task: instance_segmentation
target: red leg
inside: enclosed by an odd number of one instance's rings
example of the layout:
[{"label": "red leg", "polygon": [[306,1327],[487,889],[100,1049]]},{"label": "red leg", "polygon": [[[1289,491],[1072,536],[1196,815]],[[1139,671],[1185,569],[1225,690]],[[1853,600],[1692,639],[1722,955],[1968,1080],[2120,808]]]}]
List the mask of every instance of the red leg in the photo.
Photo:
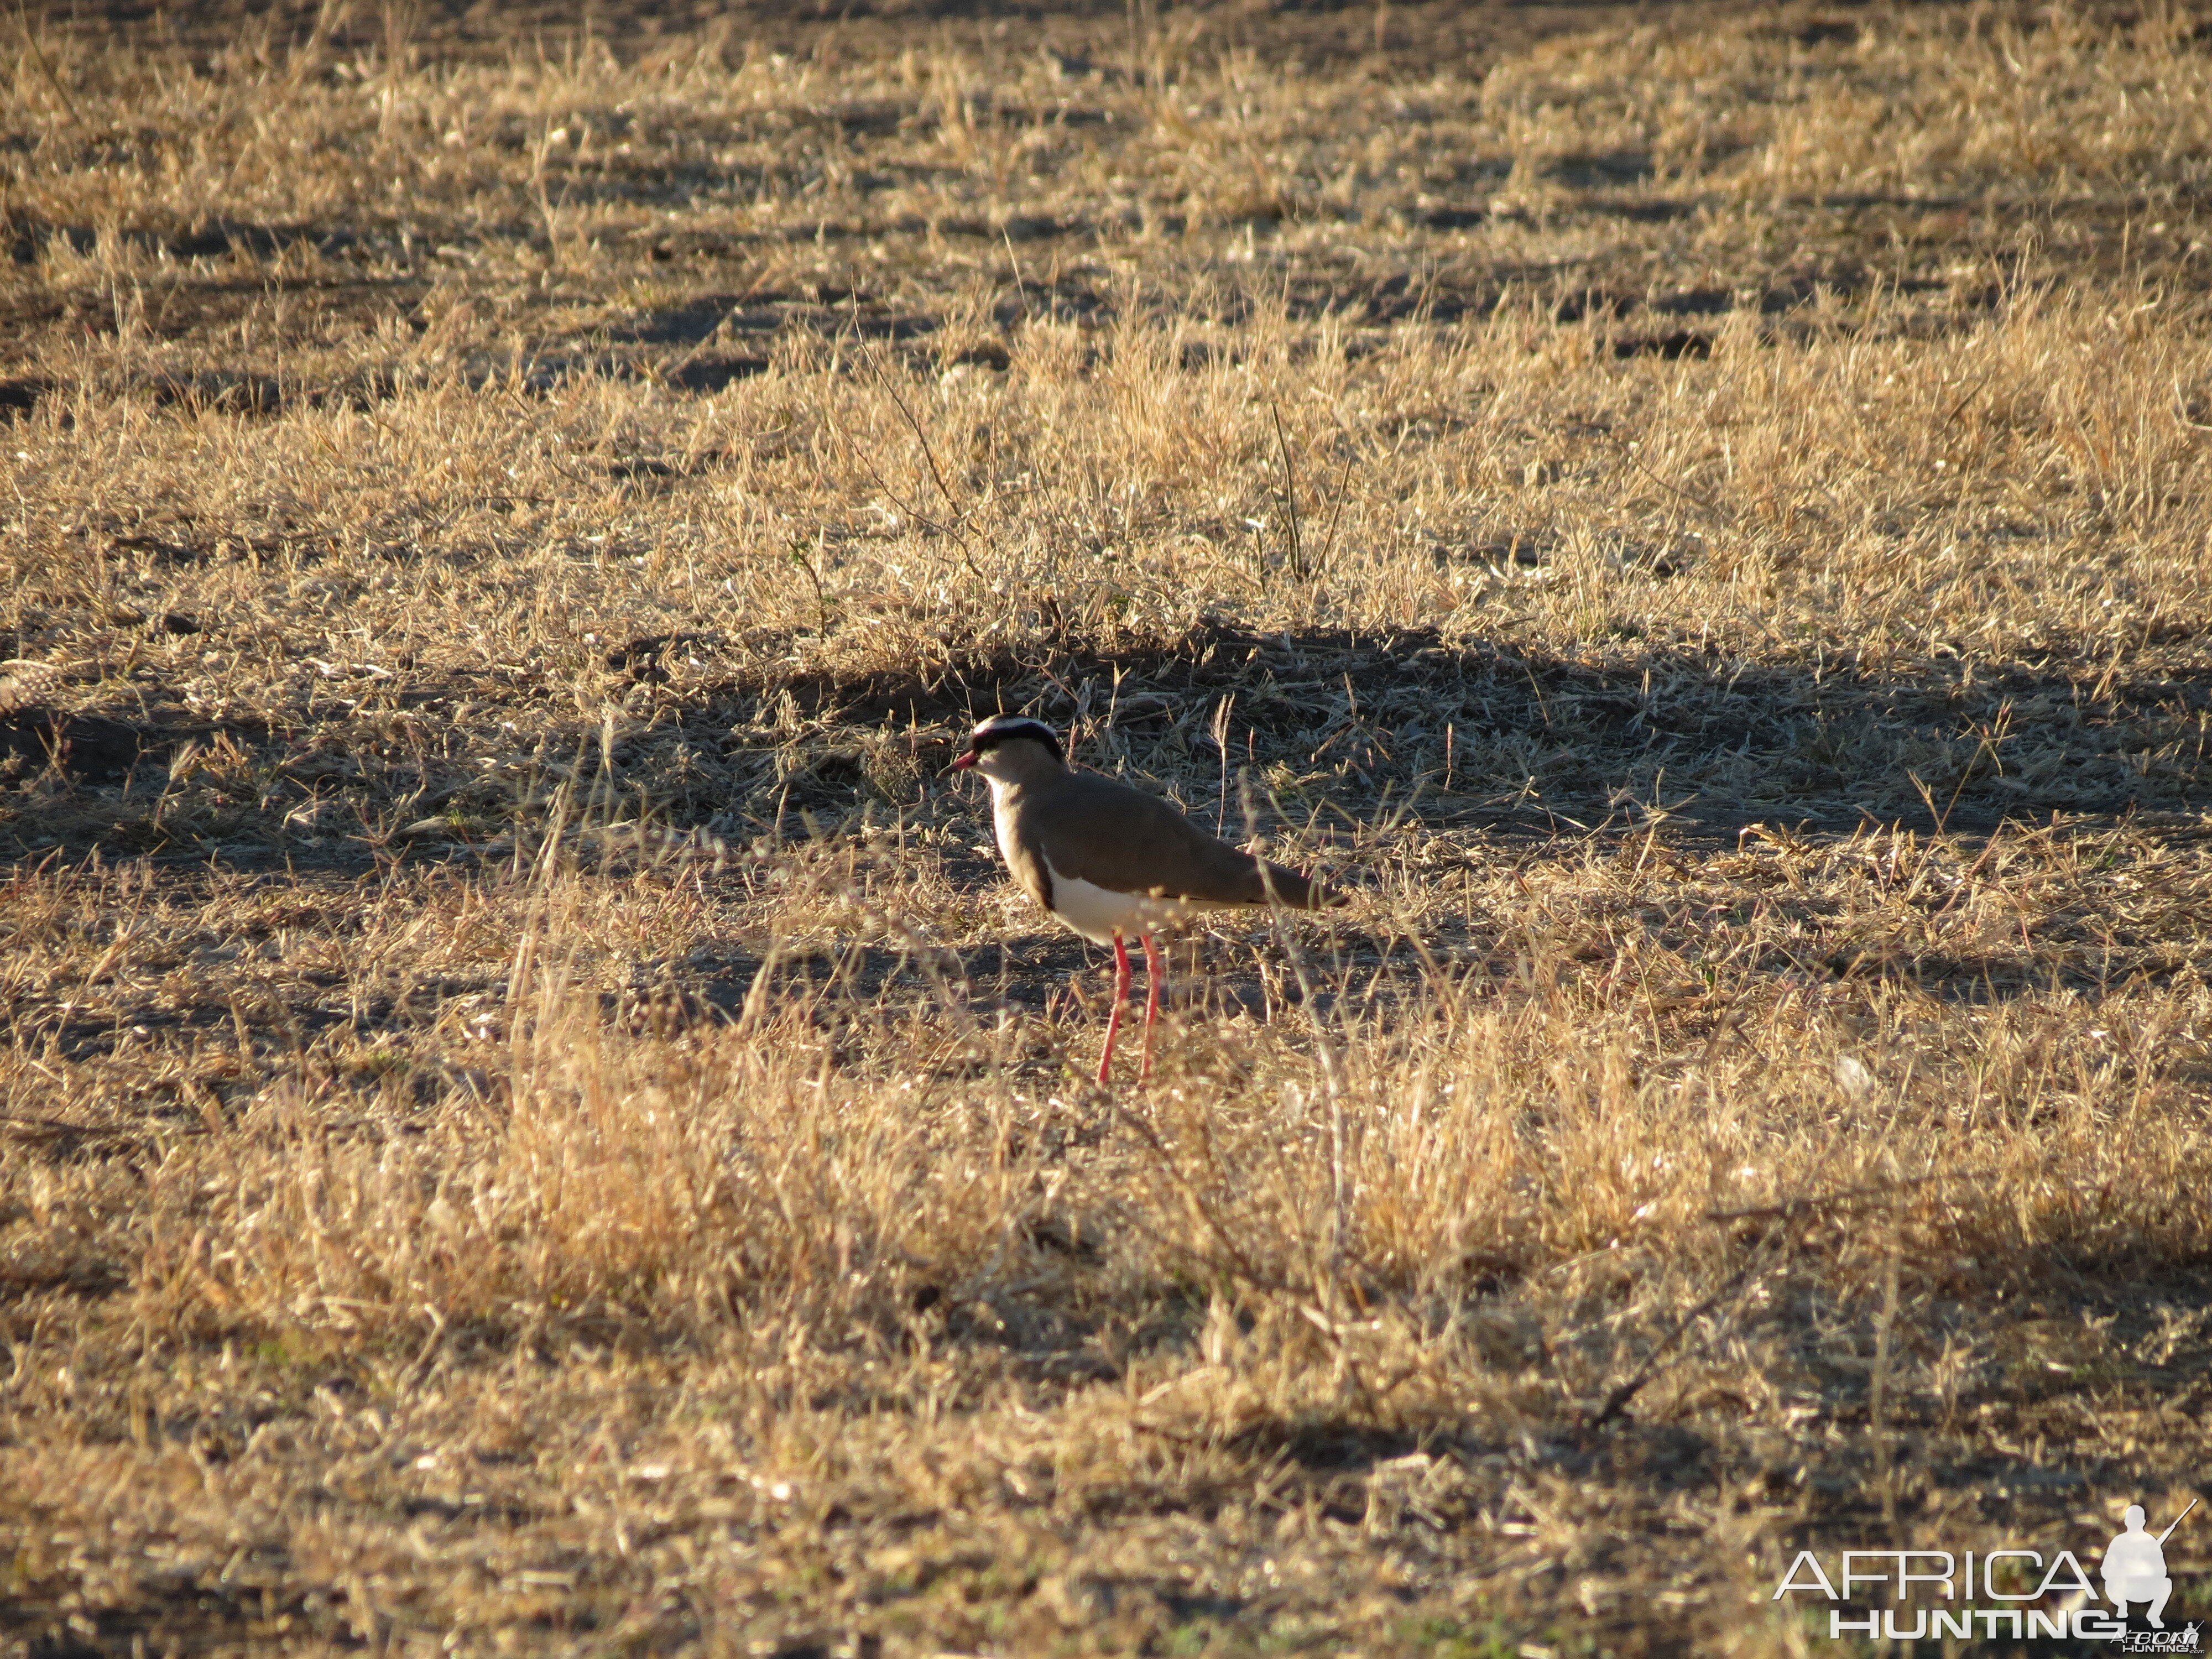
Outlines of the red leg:
[{"label": "red leg", "polygon": [[1164,972],[1163,959],[1152,934],[1148,933],[1140,936],[1147,967],[1148,979],[1148,994],[1144,1030],[1143,1054],[1139,1081],[1144,1081],[1149,1076],[1154,1025],[1158,1016]]},{"label": "red leg", "polygon": [[1121,936],[1117,932],[1114,939],[1116,969],[1114,1000],[1097,1080],[1102,1086],[1107,1083],[1115,1037],[1131,981],[1131,967]]}]

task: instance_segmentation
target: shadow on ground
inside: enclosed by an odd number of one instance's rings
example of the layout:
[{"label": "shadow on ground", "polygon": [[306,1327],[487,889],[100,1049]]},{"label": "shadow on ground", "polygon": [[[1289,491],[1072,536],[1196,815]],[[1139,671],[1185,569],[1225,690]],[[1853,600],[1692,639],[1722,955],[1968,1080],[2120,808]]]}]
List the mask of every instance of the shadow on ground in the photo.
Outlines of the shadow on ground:
[{"label": "shadow on ground", "polygon": [[[1759,820],[1844,833],[1869,822],[1984,831],[2008,820],[2198,812],[2212,801],[2193,740],[2212,702],[2212,659],[2124,679],[2055,648],[2048,668],[1936,659],[1889,675],[1842,664],[1761,664],[1699,651],[1625,648],[1583,659],[1454,642],[1432,628],[1364,635],[1334,629],[1268,635],[1212,621],[1178,638],[1109,652],[1070,647],[951,661],[935,672],[728,682],[703,694],[712,717],[738,716],[787,691],[802,710],[836,728],[923,731],[933,762],[971,719],[1013,709],[1103,735],[1109,755],[1157,779],[1200,783],[1230,769],[1289,769],[1293,795],[1346,807],[1425,790],[1431,816],[1547,833],[1651,815],[1653,806],[1717,832]],[[2153,645],[2197,640],[2181,629]]]},{"label": "shadow on ground", "polygon": [[[623,799],[647,799],[658,823],[741,840],[831,832],[862,812],[924,822],[975,806],[941,776],[970,721],[1000,709],[1034,713],[1073,731],[1078,757],[1176,795],[1188,809],[1237,832],[1245,779],[1270,822],[1341,840],[1396,812],[1436,829],[1538,841],[1669,821],[1678,834],[1726,838],[1754,823],[1832,836],[1872,824],[1984,834],[2005,823],[2148,823],[2174,835],[2200,835],[2212,796],[2198,743],[2212,701],[2212,665],[2185,632],[2148,642],[2166,661],[2124,678],[2055,647],[2044,666],[1926,659],[1890,673],[1842,664],[1760,663],[1679,648],[1619,648],[1581,659],[1453,641],[1434,629],[1265,633],[1211,620],[1181,635],[1109,649],[1051,643],[863,676],[788,672],[785,642],[696,635],[632,641],[607,660],[629,682],[605,779]],[[126,856],[358,868],[376,858],[451,859],[505,853],[532,804],[485,775],[490,762],[598,735],[553,726],[542,706],[518,708],[536,723],[489,750],[456,742],[393,761],[374,722],[270,712],[249,721],[210,721],[154,687],[142,689],[135,716],[31,703],[0,718],[0,771],[40,796],[0,854]],[[418,722],[492,690],[455,671],[398,695]],[[678,642],[690,667],[672,678],[662,660]]]}]

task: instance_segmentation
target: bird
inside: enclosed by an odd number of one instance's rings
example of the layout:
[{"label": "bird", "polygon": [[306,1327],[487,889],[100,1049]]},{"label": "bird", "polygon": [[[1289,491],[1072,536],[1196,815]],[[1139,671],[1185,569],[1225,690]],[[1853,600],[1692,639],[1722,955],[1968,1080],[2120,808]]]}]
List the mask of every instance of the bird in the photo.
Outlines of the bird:
[{"label": "bird", "polygon": [[1240,849],[1198,827],[1170,804],[1130,785],[1067,763],[1060,738],[1050,725],[1032,717],[1000,714],[978,723],[951,770],[974,770],[990,786],[996,843],[1008,870],[1023,890],[1064,926],[1115,952],[1116,985],[1097,1080],[1106,1085],[1132,975],[1124,939],[1133,934],[1142,942],[1149,976],[1139,1082],[1148,1078],[1163,972],[1154,933],[1200,910],[1269,906],[1311,910],[1339,902],[1337,894],[1312,878]]}]

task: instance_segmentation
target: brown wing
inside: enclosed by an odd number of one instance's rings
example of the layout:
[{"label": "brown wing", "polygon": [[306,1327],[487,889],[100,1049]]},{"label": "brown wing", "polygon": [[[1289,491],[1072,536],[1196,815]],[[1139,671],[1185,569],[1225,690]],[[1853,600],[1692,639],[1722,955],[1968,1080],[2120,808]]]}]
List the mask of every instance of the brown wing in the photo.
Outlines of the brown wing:
[{"label": "brown wing", "polygon": [[1316,908],[1329,902],[1330,896],[1303,875],[1268,861],[1263,881],[1261,860],[1207,833],[1162,799],[1095,772],[1078,771],[1059,780],[1024,814],[1028,850],[1042,866],[1043,845],[1055,849],[1051,863],[1059,874],[1110,890],[1220,905],[1261,905],[1267,902],[1270,885],[1276,901],[1291,908]]}]

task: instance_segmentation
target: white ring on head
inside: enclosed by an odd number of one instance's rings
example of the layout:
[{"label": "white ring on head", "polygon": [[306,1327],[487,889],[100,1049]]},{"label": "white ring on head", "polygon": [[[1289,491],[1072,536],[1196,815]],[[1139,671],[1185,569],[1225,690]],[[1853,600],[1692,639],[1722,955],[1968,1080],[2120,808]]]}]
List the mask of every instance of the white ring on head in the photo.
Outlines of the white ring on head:
[{"label": "white ring on head", "polygon": [[1058,734],[1050,726],[1030,716],[995,715],[978,724],[971,732],[971,751],[988,743],[991,744],[1014,738],[1025,738],[1043,744],[1058,759],[1065,760],[1065,752]]}]

